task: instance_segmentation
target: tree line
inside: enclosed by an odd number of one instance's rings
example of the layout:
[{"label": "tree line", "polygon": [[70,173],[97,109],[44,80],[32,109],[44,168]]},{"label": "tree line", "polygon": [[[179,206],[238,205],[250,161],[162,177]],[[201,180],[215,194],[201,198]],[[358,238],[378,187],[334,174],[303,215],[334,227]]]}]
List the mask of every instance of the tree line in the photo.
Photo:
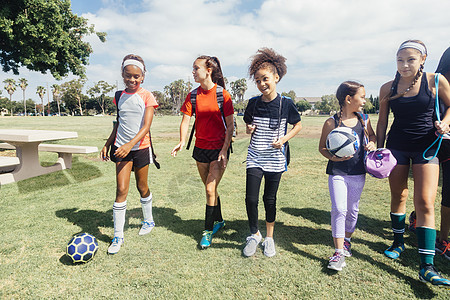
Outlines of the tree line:
[{"label": "tree line", "polygon": [[[84,94],[86,79],[81,78],[72,80],[61,84],[54,84],[49,88],[37,85],[36,92],[41,101],[37,103],[30,99],[26,99],[26,92],[29,82],[24,78],[20,78],[17,82],[11,78],[3,80],[4,88],[9,95],[9,99],[0,95],[0,110],[7,115],[82,115],[113,114],[117,111],[112,99],[114,98],[108,94],[117,89],[116,85],[110,84],[102,80],[98,81],[92,86],[86,88],[86,93]],[[179,79],[164,87],[163,91],[152,91],[159,105],[158,114],[178,114],[186,97],[193,87],[191,82]],[[293,99],[297,108],[301,113],[312,109],[317,114],[329,114],[339,110],[338,100],[335,95],[325,95],[313,105],[304,99],[296,101],[297,96],[294,90],[287,92],[282,92],[282,95]],[[248,101],[244,97],[247,87],[247,81],[244,77],[232,82],[225,81],[233,100],[235,110],[239,113],[244,111]],[[363,109],[367,113],[375,113],[379,110],[378,97],[369,96]],[[20,88],[22,92],[22,101],[14,101],[13,96]],[[48,101],[44,104],[44,98],[47,93],[51,93],[51,98],[47,95]]]}]

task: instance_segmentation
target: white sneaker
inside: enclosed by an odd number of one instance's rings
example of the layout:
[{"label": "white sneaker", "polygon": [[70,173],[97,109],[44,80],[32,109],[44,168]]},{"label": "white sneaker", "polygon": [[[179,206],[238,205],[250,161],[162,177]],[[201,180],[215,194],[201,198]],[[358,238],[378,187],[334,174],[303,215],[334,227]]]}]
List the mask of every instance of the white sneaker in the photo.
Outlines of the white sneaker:
[{"label": "white sneaker", "polygon": [[108,249],[108,254],[114,254],[118,253],[120,249],[122,244],[124,243],[124,238],[114,237],[111,244]]},{"label": "white sneaker", "polygon": [[268,257],[273,257],[276,253],[274,242],[273,238],[269,237],[266,237],[263,242],[262,245],[264,248],[264,255]]},{"label": "white sneaker", "polygon": [[155,226],[155,222],[153,221],[147,222],[149,221],[143,221],[142,224],[142,226],[139,232],[139,235],[144,235],[150,233],[151,231]]},{"label": "white sneaker", "polygon": [[261,242],[262,238],[262,237],[258,230],[258,234],[253,234],[247,237],[246,241],[246,245],[243,250],[243,254],[248,257],[254,255],[256,251],[258,244]]}]

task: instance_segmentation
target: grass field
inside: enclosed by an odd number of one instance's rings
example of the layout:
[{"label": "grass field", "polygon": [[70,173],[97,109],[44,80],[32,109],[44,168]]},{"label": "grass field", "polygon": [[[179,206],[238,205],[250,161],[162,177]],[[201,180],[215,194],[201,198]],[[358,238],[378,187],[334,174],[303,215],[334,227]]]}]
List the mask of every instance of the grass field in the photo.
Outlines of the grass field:
[{"label": "grass field", "polygon": [[[243,134],[242,117],[238,117],[239,132],[229,166],[220,185],[223,213],[227,226],[214,237],[212,248],[201,251],[197,246],[203,229],[205,198],[203,188],[190,151],[183,151],[174,159],[169,153],[178,140],[178,128],[181,117],[159,116],[154,119],[152,133],[156,151],[162,166],[160,170],[150,166],[150,186],[153,193],[154,215],[157,227],[148,236],[138,236],[142,214],[138,195],[133,179],[129,194],[124,246],[117,255],[107,256],[106,251],[113,234],[112,207],[115,195],[115,164],[100,161],[97,155],[74,155],[74,168],[0,187],[0,299],[72,298],[169,299],[304,299],[376,298],[381,299],[449,299],[450,291],[424,284],[418,281],[418,256],[415,236],[407,232],[405,236],[407,248],[398,261],[389,260],[381,252],[390,245],[392,237],[389,219],[389,190],[387,181],[368,177],[361,201],[358,226],[353,239],[353,257],[347,259],[347,266],[340,274],[327,269],[328,258],[333,252],[329,211],[330,203],[325,172],[326,161],[317,151],[320,129],[326,117],[304,117],[303,122],[304,129],[291,143],[291,165],[283,177],[278,195],[277,218],[274,237],[278,255],[267,259],[260,250],[252,258],[245,258],[241,255],[246,236],[249,234],[244,202],[245,188],[245,160],[248,137]],[[80,138],[60,143],[102,147],[112,128],[113,117],[2,117],[0,121],[0,128],[44,129],[77,131]],[[71,236],[80,232],[89,232],[99,239],[99,251],[93,261],[83,265],[73,265],[65,255],[65,247]],[[450,277],[450,263],[439,256],[434,261],[445,277]],[[56,154],[42,153],[41,158],[47,165],[56,161]],[[440,194],[436,200],[437,223],[439,222]],[[13,155],[12,151],[3,151],[0,155]],[[408,212],[412,210],[412,201],[408,202]],[[265,233],[264,223],[260,221],[261,231]],[[261,203],[260,220],[264,217]]]}]

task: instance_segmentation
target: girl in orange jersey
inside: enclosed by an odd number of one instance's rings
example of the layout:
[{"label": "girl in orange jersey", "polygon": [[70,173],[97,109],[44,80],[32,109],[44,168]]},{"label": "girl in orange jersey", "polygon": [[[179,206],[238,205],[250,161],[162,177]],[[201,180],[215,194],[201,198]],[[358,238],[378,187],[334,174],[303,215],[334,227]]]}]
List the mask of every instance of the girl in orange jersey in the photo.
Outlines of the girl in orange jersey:
[{"label": "girl in orange jersey", "polygon": [[183,115],[180,127],[180,141],[173,149],[171,153],[174,158],[185,144],[191,115],[196,114],[195,128],[196,139],[192,157],[196,160],[198,172],[205,186],[206,194],[206,201],[205,224],[202,238],[199,244],[201,248],[208,248],[211,244],[212,236],[225,225],[221,212],[221,206],[217,188],[227,165],[233,131],[233,117],[234,111],[230,94],[225,89],[224,79],[218,57],[200,56],[194,61],[193,72],[194,80],[201,85],[186,96],[186,100],[180,109]]},{"label": "girl in orange jersey", "polygon": [[126,207],[131,171],[134,169],[137,184],[137,188],[140,193],[144,219],[139,235],[143,235],[149,233],[155,225],[152,214],[152,195],[148,186],[148,166],[151,161],[151,156],[149,131],[152,121],[155,109],[158,105],[152,93],[139,86],[144,80],[146,68],[143,60],[140,56],[129,54],[122,61],[122,76],[126,89],[121,92],[118,102],[114,101],[117,107],[117,121],[101,153],[102,160],[106,161],[110,159],[116,163],[116,197],[113,207],[114,231],[114,237],[108,249],[108,254],[116,254],[120,249],[124,241],[124,230]]}]

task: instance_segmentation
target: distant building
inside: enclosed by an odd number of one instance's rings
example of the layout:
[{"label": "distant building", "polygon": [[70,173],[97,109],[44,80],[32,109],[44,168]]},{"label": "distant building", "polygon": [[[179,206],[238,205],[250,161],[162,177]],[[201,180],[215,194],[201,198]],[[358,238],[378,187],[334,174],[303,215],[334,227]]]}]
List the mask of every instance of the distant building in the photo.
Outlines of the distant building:
[{"label": "distant building", "polygon": [[311,109],[304,112],[303,111],[303,115],[309,115],[318,114],[316,113],[315,112],[315,107],[316,103],[321,101],[321,97],[296,97],[295,100],[295,102],[299,102],[300,101],[305,100],[309,103],[310,103],[312,108]]}]

